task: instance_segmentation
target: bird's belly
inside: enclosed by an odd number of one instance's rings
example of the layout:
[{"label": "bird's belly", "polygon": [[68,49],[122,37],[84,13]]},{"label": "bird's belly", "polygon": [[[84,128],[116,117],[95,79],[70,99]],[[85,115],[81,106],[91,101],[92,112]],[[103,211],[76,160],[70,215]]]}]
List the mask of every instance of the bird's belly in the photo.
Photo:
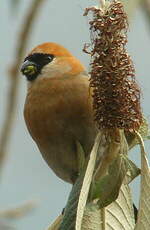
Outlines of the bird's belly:
[{"label": "bird's belly", "polygon": [[[78,157],[76,142],[77,144],[77,140],[81,145],[84,151],[85,157],[89,154],[93,145],[96,133],[95,125],[93,121],[93,115],[90,101],[88,95],[88,80],[80,78],[80,85],[75,79],[73,84],[66,80],[64,82],[56,81],[51,82],[44,87],[43,88],[43,84],[40,84],[33,90],[28,93],[26,100],[24,112],[25,121],[29,131],[32,137],[38,146],[41,153],[48,164],[55,174],[64,180],[71,183],[75,182],[74,178],[77,177],[78,171]],[[48,89],[45,93],[45,87],[48,87]],[[72,85],[68,86],[67,87],[67,82]],[[53,90],[53,85],[55,87]]]},{"label": "bird's belly", "polygon": [[49,166],[54,172],[57,176],[65,181],[70,183],[74,183],[75,179],[77,178],[78,172],[78,166],[77,155],[76,150],[74,145],[71,140],[70,143],[69,143],[68,139],[67,142],[62,138],[60,137],[60,140],[55,141],[51,140],[47,147],[42,145],[43,146],[38,145],[40,151],[43,157]]}]

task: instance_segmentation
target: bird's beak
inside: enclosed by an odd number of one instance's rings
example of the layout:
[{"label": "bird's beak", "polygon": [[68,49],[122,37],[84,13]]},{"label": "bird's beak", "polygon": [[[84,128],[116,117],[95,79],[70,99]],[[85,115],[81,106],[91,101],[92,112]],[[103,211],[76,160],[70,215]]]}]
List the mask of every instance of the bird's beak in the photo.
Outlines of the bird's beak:
[{"label": "bird's beak", "polygon": [[37,65],[33,62],[26,60],[23,64],[21,68],[21,71],[23,75],[27,76],[31,76],[35,75],[38,71]]}]

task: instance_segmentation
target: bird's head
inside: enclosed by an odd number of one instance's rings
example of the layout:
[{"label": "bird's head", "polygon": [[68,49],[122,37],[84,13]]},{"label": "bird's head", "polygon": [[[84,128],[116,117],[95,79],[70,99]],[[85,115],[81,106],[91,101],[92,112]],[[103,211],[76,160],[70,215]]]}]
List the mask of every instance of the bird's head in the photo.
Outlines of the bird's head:
[{"label": "bird's head", "polygon": [[69,51],[62,46],[55,43],[44,43],[40,45],[39,45],[32,50],[25,59],[22,65],[21,70],[22,74],[26,76],[27,80],[31,82],[40,77],[52,77],[66,75],[70,76],[71,75],[75,75],[79,74],[84,71],[84,67],[83,66],[79,61],[79,60],[74,57]]}]

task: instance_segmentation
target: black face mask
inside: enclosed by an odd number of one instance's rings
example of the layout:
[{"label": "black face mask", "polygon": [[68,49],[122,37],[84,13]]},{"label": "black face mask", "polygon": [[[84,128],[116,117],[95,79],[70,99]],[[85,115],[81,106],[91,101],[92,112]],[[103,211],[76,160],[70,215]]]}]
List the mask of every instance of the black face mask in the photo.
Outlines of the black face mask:
[{"label": "black face mask", "polygon": [[25,58],[25,59],[21,68],[21,71],[23,75],[25,75],[28,81],[32,81],[37,78],[38,75],[40,74],[43,67],[44,66],[49,63],[54,59],[54,55],[41,53],[35,53],[33,54],[32,54]]}]

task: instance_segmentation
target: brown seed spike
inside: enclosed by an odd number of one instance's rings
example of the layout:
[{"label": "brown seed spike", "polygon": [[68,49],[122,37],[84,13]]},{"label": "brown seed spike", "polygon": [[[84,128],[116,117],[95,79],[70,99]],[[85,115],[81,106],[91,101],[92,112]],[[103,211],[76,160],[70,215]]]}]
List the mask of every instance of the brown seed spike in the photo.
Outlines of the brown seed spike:
[{"label": "brown seed spike", "polygon": [[93,89],[93,107],[95,114],[95,119],[98,124],[99,129],[106,128],[104,129],[117,128],[133,131],[138,129],[142,121],[142,116],[140,104],[140,89],[135,79],[135,70],[132,61],[125,48],[127,41],[127,36],[128,22],[126,13],[124,11],[122,3],[114,0],[107,7],[104,11],[93,7],[85,10],[87,15],[90,10],[93,14],[93,19],[89,22],[90,26],[91,36],[91,49],[90,53],[91,57],[90,85]]}]

